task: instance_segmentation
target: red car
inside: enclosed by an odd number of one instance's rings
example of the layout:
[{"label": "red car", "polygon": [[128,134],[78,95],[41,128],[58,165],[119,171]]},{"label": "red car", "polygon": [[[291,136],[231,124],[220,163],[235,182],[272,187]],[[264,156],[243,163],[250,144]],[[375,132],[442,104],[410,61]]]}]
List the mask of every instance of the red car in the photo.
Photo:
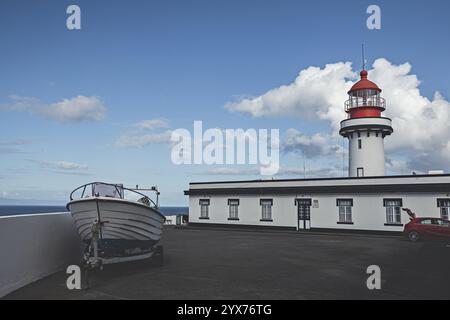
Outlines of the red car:
[{"label": "red car", "polygon": [[450,240],[450,221],[440,218],[422,217],[420,218],[410,218],[411,221],[405,225],[403,233],[408,239],[414,242],[421,240]]}]

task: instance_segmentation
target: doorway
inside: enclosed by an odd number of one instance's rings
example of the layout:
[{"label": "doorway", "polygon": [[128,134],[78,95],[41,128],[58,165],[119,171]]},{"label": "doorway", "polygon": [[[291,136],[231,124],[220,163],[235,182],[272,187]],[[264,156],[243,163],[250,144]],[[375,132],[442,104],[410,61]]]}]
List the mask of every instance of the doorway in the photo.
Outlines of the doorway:
[{"label": "doorway", "polygon": [[310,218],[311,214],[311,199],[296,199],[297,210],[298,222],[298,230],[306,230],[311,228]]},{"label": "doorway", "polygon": [[364,168],[357,168],[357,177],[364,177]]}]

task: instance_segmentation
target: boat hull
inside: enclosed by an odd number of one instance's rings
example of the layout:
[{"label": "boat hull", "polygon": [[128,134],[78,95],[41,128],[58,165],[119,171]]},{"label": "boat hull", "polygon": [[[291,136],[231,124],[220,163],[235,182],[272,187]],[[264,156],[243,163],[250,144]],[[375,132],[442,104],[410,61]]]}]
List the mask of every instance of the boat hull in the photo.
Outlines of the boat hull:
[{"label": "boat hull", "polygon": [[93,236],[92,227],[96,222],[100,222],[101,226],[98,241],[98,245],[101,256],[107,257],[114,256],[128,256],[152,251],[154,246],[160,241],[162,234],[162,229],[165,218],[157,209],[135,202],[120,199],[104,197],[95,197],[76,200],[70,202],[66,205],[74,220],[76,228],[83,242],[89,244]]}]

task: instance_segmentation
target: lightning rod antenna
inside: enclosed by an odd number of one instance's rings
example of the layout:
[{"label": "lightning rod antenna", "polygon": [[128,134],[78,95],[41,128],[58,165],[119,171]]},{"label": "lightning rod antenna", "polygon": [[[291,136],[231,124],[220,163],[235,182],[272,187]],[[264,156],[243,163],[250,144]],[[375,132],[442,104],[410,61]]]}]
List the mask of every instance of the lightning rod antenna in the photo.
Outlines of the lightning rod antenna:
[{"label": "lightning rod antenna", "polygon": [[362,69],[365,70],[365,65],[366,61],[365,58],[364,43],[362,43]]}]

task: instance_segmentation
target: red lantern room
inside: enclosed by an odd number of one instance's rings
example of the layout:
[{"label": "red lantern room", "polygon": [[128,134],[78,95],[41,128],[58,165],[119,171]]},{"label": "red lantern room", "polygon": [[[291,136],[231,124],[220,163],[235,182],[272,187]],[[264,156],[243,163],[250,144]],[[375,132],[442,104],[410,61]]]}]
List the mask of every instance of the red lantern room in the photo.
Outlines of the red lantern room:
[{"label": "red lantern room", "polygon": [[367,79],[368,72],[365,69],[360,72],[361,79],[356,83],[353,86],[348,92],[349,98],[345,103],[345,110],[348,114],[348,118],[378,117],[381,117],[381,112],[385,111],[385,100],[380,95],[382,90],[373,82]]}]

